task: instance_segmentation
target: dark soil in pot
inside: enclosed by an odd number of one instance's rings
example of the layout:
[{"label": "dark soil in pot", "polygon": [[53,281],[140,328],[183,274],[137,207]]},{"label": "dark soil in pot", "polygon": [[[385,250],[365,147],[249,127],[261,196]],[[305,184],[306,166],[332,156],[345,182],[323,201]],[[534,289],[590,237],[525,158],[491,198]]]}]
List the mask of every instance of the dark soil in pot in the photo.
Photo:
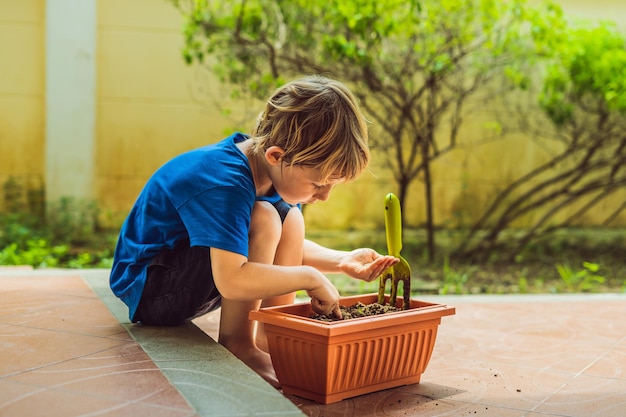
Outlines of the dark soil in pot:
[{"label": "dark soil in pot", "polygon": [[[401,311],[401,309],[387,304],[383,305],[378,303],[366,304],[368,305],[358,302],[351,306],[339,306],[344,320],[369,316],[373,316],[397,311]],[[312,314],[311,318],[322,321],[329,322],[340,321],[333,316],[327,315]]]}]

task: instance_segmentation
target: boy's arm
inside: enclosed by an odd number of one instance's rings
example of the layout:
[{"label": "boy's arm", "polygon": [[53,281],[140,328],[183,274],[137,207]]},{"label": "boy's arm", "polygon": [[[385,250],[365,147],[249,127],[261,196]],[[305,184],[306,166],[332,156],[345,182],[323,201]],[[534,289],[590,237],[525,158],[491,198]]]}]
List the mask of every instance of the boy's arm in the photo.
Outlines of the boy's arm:
[{"label": "boy's arm", "polygon": [[304,239],[303,258],[303,264],[306,265],[311,266],[324,273],[337,273],[341,272],[339,265],[348,252],[331,249],[320,245],[312,241]]},{"label": "boy's arm", "polygon": [[368,248],[361,248],[350,251],[341,251],[327,248],[309,240],[304,240],[303,264],[311,266],[325,273],[344,273],[352,277],[360,279],[369,282],[377,278],[387,269],[397,263],[399,259],[389,255],[382,256],[372,249]]},{"label": "boy's arm", "polygon": [[283,266],[271,265],[255,262],[249,262],[245,256],[235,253],[211,247],[210,252],[213,277],[217,288],[224,298],[241,301],[249,301],[270,298],[304,289],[311,298],[314,311],[320,314],[334,314],[338,317],[342,317],[338,305],[339,293],[330,280],[319,271],[309,266]]}]

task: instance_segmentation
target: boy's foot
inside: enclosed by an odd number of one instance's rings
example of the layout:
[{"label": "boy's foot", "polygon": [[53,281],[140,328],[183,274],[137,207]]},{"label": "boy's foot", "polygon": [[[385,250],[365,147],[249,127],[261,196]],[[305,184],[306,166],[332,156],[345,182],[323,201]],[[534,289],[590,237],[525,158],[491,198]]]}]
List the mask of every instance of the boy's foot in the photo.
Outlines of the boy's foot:
[{"label": "boy's foot", "polygon": [[248,366],[274,387],[280,390],[281,386],[278,380],[272,364],[270,355],[255,347],[253,348],[243,348],[240,346],[230,346],[224,345],[227,349]]},{"label": "boy's foot", "polygon": [[258,349],[259,349],[264,352],[269,353],[268,341],[267,338],[266,334],[264,330],[263,323],[258,323],[258,326],[256,332],[255,339],[255,343]]}]

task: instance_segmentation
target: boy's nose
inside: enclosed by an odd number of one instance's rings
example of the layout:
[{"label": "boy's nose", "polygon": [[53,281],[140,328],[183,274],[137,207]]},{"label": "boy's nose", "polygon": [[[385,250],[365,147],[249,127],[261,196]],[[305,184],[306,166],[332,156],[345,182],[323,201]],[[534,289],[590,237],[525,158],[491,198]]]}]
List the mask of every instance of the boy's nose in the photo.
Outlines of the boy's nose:
[{"label": "boy's nose", "polygon": [[323,201],[327,201],[329,197],[332,187],[331,185],[327,185],[322,189],[317,192],[314,197],[318,200]]}]

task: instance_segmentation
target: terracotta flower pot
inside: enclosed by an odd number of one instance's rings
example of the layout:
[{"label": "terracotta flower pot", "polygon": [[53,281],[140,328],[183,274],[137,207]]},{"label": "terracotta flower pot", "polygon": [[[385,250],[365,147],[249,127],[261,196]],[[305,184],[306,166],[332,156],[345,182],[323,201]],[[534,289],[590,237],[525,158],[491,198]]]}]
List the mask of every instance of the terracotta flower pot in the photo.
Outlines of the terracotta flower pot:
[{"label": "terracotta flower pot", "polygon": [[[249,318],[264,323],[271,357],[278,378],[285,394],[292,394],[324,404],[328,404],[359,395],[408,384],[418,383],[431,357],[441,317],[455,314],[455,307],[412,300],[409,309],[380,315],[333,322],[324,322],[309,318],[312,313],[310,303],[266,308],[250,312]],[[377,293],[342,298],[340,304],[350,306],[360,301],[365,305],[377,302]],[[401,307],[402,299],[397,298],[397,305]]]}]

